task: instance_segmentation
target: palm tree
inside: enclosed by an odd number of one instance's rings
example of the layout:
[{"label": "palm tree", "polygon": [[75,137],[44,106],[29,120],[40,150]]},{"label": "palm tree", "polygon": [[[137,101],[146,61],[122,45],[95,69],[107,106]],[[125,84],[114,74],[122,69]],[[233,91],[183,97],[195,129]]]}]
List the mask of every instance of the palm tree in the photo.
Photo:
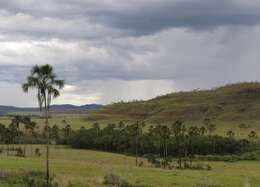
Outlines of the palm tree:
[{"label": "palm tree", "polygon": [[[58,80],[55,74],[51,65],[47,64],[45,65],[35,65],[32,69],[30,74],[27,78],[27,82],[22,85],[24,92],[28,92],[29,89],[36,89],[37,91],[37,97],[40,110],[41,112],[42,110],[45,118],[45,128],[49,129],[49,121],[48,123],[50,105],[52,100],[52,99],[56,98],[61,95],[60,94],[59,89],[62,89],[64,86],[64,80]],[[46,181],[47,187],[49,186],[49,146],[50,142],[49,131],[47,130],[46,133],[47,140],[46,145]]]},{"label": "palm tree", "polygon": [[177,145],[178,157],[179,168],[181,169],[182,167],[182,163],[183,149],[185,149],[185,140],[186,128],[182,121],[178,121],[180,120],[176,121],[176,122],[172,124],[171,129],[173,135],[175,139]]},{"label": "palm tree", "polygon": [[[21,142],[22,131],[20,129],[21,124],[23,120],[23,117],[18,115],[17,115],[13,116],[13,117],[11,121],[11,123],[13,127],[12,129],[14,130],[16,127],[18,142],[19,146],[21,146]],[[25,157],[25,148],[23,154]],[[23,149],[21,147],[19,148]]]},{"label": "palm tree", "polygon": [[191,126],[188,130],[188,136],[190,149],[189,153],[190,159],[190,166],[192,166],[192,160],[194,156],[194,144],[193,140],[194,142],[198,136],[199,136],[201,132],[199,128],[194,126]]},{"label": "palm tree", "polygon": [[33,120],[32,122],[31,119],[25,122],[25,127],[26,131],[28,131],[31,137],[31,158],[33,155],[33,137],[35,136],[35,132],[36,124]]},{"label": "palm tree", "polygon": [[250,142],[254,142],[258,137],[256,132],[255,131],[251,131],[248,135],[248,138],[252,141]]},{"label": "palm tree", "polygon": [[199,132],[200,130],[200,135],[203,136],[207,133],[207,128],[206,130],[205,126],[201,126],[203,127],[200,127]]},{"label": "palm tree", "polygon": [[212,150],[214,155],[215,153],[215,148],[216,150],[215,145],[215,138],[212,136],[215,131],[216,131],[216,127],[215,124],[213,124],[209,118],[205,118],[204,120],[204,124],[206,128],[209,135],[209,139],[213,138],[212,139]]},{"label": "palm tree", "polygon": [[138,150],[140,142],[140,140],[139,142],[140,136],[141,136],[143,132],[143,128],[145,127],[145,123],[144,122],[136,121],[135,123],[129,126],[128,125],[128,129],[130,136],[134,137],[134,141],[135,153],[135,159],[136,157],[135,161],[136,167],[138,166],[138,162],[139,148]]},{"label": "palm tree", "polygon": [[166,166],[167,164],[168,166],[168,141],[170,137],[171,131],[170,133],[170,128],[166,125],[160,125],[160,124],[156,127],[158,128],[157,132],[162,140],[163,156],[163,166],[165,170]]},{"label": "palm tree", "polygon": [[227,131],[226,136],[231,139],[233,139],[235,137],[235,133],[231,130],[229,131]]},{"label": "palm tree", "polygon": [[100,124],[97,122],[93,124],[93,128],[94,128],[96,132],[96,136],[98,137],[100,132]]},{"label": "palm tree", "polygon": [[71,125],[67,123],[67,124],[63,129],[64,136],[66,140],[66,144],[69,144],[69,140],[71,136],[72,130],[71,126],[69,126]]}]

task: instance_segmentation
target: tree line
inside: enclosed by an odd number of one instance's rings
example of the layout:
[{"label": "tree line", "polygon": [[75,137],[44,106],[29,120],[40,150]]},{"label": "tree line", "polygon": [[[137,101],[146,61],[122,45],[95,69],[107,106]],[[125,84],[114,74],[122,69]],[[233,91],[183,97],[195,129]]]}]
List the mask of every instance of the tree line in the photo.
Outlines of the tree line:
[{"label": "tree line", "polygon": [[187,165],[187,159],[192,165],[192,161],[195,155],[214,155],[239,154],[250,151],[255,150],[258,145],[257,139],[257,135],[255,131],[250,132],[247,139],[236,139],[234,131],[228,131],[225,137],[213,134],[217,127],[208,119],[204,119],[204,123],[201,127],[193,126],[188,127],[181,121],[177,121],[171,124],[164,125],[162,124],[146,127],[145,122],[137,122],[127,125],[122,122],[115,124],[109,124],[102,128],[101,129],[99,124],[95,123],[92,128],[88,129],[82,128],[71,133],[71,136],[68,143],[75,148],[100,150],[105,151],[135,155],[136,157],[136,165],[138,165],[138,156],[144,156],[156,163],[156,157],[160,158],[163,167],[167,167],[171,161],[173,157],[177,158],[179,168],[183,168],[186,163]]},{"label": "tree line", "polygon": [[[255,150],[258,146],[258,137],[255,131],[250,132],[247,139],[237,139],[233,131],[227,131],[225,136],[220,136],[215,134],[216,129],[216,125],[212,123],[210,119],[205,119],[202,126],[187,126],[181,121],[177,121],[171,124],[159,124],[148,126],[141,120],[131,124],[127,124],[123,122],[107,124],[103,129],[99,123],[94,123],[91,128],[82,127],[77,130],[72,129],[70,124],[66,120],[62,120],[62,128],[58,125],[49,126],[39,130],[35,121],[29,116],[25,116],[13,115],[8,127],[0,123],[0,143],[6,145],[6,149],[2,146],[1,151],[6,150],[7,154],[14,153],[19,156],[26,156],[26,144],[31,144],[31,151],[27,155],[36,156],[40,154],[38,149],[33,150],[32,144],[42,144],[46,142],[48,132],[51,144],[69,145],[74,148],[98,150],[119,153],[135,155],[136,159],[136,166],[140,165],[138,158],[141,156],[146,157],[152,164],[161,164],[165,169],[169,164],[173,158],[177,158],[179,168],[184,168],[188,161],[191,166],[196,155],[218,155],[239,154]],[[18,148],[14,149],[12,146],[18,143]]]}]

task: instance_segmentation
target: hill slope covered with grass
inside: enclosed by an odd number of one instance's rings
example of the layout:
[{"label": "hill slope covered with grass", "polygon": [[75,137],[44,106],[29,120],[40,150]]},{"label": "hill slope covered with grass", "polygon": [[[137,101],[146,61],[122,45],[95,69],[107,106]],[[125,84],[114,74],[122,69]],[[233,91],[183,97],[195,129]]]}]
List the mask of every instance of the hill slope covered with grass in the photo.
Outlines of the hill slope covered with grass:
[{"label": "hill slope covered with grass", "polygon": [[175,120],[195,121],[199,121],[205,118],[222,121],[227,121],[260,120],[260,83],[254,82],[249,83],[243,83],[231,84],[209,90],[199,90],[184,92],[173,93],[157,97],[153,99],[145,101],[123,102],[113,104],[105,106],[93,113],[87,119],[93,121],[112,120],[144,120],[148,122],[167,122]]}]

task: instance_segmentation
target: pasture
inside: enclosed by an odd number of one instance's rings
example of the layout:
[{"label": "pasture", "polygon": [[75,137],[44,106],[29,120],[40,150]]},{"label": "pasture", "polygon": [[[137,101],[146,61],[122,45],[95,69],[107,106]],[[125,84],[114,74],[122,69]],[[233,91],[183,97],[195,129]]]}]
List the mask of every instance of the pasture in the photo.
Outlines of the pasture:
[{"label": "pasture", "polygon": [[[212,120],[212,123],[216,125],[216,131],[215,133],[222,136],[226,136],[226,132],[232,130],[235,134],[235,138],[247,138],[249,133],[254,130],[258,134],[260,134],[260,120],[225,120],[227,121],[221,120]],[[49,120],[50,126],[56,125],[60,128],[64,128],[67,124],[71,125],[72,129],[76,130],[82,127],[88,128],[92,127],[95,122],[99,123],[101,127],[105,126],[109,123],[114,123],[116,124],[120,122],[120,119],[102,120],[89,120],[88,115],[77,115],[71,114],[69,115],[53,115]],[[42,130],[44,126],[44,119],[38,116],[35,116],[31,119],[36,122],[38,131]],[[199,127],[203,125],[203,121],[199,120],[191,121],[184,121],[184,123],[187,127],[194,126]],[[10,124],[12,118],[9,116],[0,116],[0,123],[1,123],[7,126]],[[156,125],[156,123],[147,121],[146,129],[151,125]],[[134,121],[122,119],[126,124],[130,124],[134,122]],[[241,123],[245,125],[245,128],[241,127]],[[166,124],[171,125],[168,121]],[[20,127],[23,128],[23,126]]]},{"label": "pasture", "polygon": [[[207,181],[211,183],[223,185],[227,187],[243,187],[247,185],[254,187],[260,186],[260,163],[253,161],[246,161],[230,163],[228,162],[208,162],[212,167],[212,171],[180,170],[165,170],[151,167],[144,159],[144,163],[143,167],[137,168],[135,166],[135,161],[134,157],[124,155],[109,153],[86,150],[81,150],[73,149],[63,146],[51,146],[51,171],[62,186],[71,182],[80,182],[86,186],[95,187],[103,187],[103,177],[111,172],[135,184],[143,184],[149,186],[164,187],[191,187],[195,184],[201,181]],[[39,158],[33,157],[28,157],[22,158],[3,155],[0,156],[0,166],[1,170],[12,171],[16,172],[23,171],[43,171],[45,162],[43,156]],[[35,147],[39,147],[44,156],[44,146],[40,145],[32,145]],[[29,152],[31,146],[27,145],[27,151]],[[0,184],[1,187],[6,187],[5,183]]]}]

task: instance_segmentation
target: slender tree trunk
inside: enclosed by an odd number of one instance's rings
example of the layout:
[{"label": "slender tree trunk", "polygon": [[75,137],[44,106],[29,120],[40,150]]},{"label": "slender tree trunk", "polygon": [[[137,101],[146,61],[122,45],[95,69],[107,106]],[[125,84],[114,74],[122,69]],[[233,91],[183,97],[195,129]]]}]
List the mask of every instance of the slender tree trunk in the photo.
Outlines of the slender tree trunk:
[{"label": "slender tree trunk", "polygon": [[192,166],[193,152],[194,152],[193,148],[193,144],[191,139],[190,141],[190,168]]},{"label": "slender tree trunk", "polygon": [[32,137],[31,144],[31,157],[33,157],[33,135],[30,137]]},{"label": "slender tree trunk", "polygon": [[26,144],[24,144],[24,157],[26,157]]},{"label": "slender tree trunk", "polygon": [[49,171],[49,146],[50,142],[49,131],[48,113],[48,108],[47,104],[46,97],[44,98],[45,102],[45,120],[46,136],[47,140],[46,147],[46,183],[47,187],[49,187],[49,180],[50,176]]},{"label": "slender tree trunk", "polygon": [[33,157],[33,145],[31,143],[31,157]]},{"label": "slender tree trunk", "polygon": [[136,168],[138,165],[138,136],[136,136],[135,141],[135,148],[136,162]]},{"label": "slender tree trunk", "polygon": [[179,169],[182,169],[182,164],[181,151],[181,146],[179,142],[179,138],[177,136],[176,143],[177,143],[178,157],[179,165]]},{"label": "slender tree trunk", "polygon": [[9,156],[9,143],[7,143],[7,156]]},{"label": "slender tree trunk", "polygon": [[166,167],[166,161],[167,155],[167,151],[166,138],[164,138],[164,143],[163,148],[164,152],[163,156],[164,154],[164,170]]}]

